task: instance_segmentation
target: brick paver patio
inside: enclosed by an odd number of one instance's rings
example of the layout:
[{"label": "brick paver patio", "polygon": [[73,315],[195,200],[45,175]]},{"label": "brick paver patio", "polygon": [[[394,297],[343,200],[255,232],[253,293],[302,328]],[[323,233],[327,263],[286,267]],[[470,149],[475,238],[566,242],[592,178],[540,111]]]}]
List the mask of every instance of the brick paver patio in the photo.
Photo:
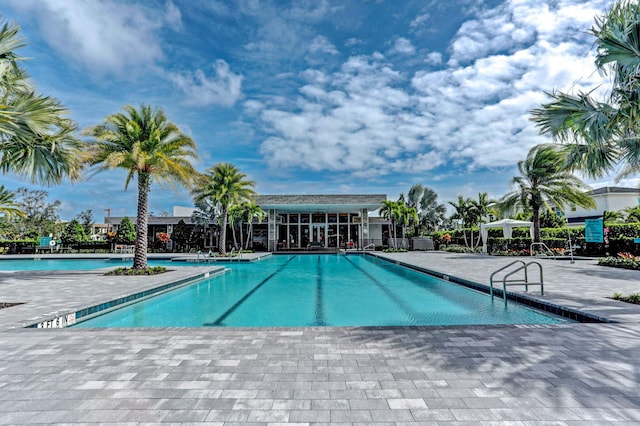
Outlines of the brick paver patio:
[{"label": "brick paver patio", "polygon": [[[211,267],[203,266],[145,279],[104,277],[99,273],[0,273],[0,301],[27,303],[0,310],[0,424],[183,423],[276,425],[281,424],[318,425],[324,424],[373,425],[607,425],[640,424],[640,307],[607,299],[616,291],[626,294],[640,291],[640,272],[599,267],[592,260],[566,261],[542,260],[546,282],[544,300],[606,317],[618,323],[579,323],[539,326],[413,327],[355,328],[316,327],[312,328],[92,329],[26,329],[21,326],[77,307],[81,307],[161,284],[163,279],[181,279],[186,274],[199,274]],[[490,273],[512,259],[433,252],[387,255],[387,257],[486,284]]]}]

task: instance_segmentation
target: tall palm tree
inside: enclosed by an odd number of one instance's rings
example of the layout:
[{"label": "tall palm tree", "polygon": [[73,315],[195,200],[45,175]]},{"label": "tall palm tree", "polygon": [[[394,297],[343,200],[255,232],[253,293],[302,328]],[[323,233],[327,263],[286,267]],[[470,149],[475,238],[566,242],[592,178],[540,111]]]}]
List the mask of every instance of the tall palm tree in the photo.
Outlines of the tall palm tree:
[{"label": "tall palm tree", "polygon": [[78,181],[82,168],[84,143],[75,137],[76,125],[72,120],[66,118],[67,112],[58,100],[36,93],[25,70],[21,66],[20,62],[24,59],[15,54],[15,50],[25,45],[24,41],[19,35],[19,25],[4,23],[0,26],[0,170],[4,173],[12,172],[27,178],[33,183],[40,183],[46,185],[59,184],[66,176]]},{"label": "tall palm tree", "polygon": [[0,185],[0,213],[6,218],[10,218],[14,216],[22,217],[26,216],[26,213],[19,209],[15,203],[14,199],[16,194],[7,189],[5,189],[4,185]]},{"label": "tall palm tree", "polygon": [[147,231],[149,194],[152,182],[171,186],[178,185],[189,187],[197,174],[190,161],[191,158],[197,158],[195,142],[189,137],[181,133],[176,125],[168,121],[167,117],[161,109],[143,105],[138,109],[128,105],[124,107],[124,113],[109,115],[102,124],[87,129],[86,133],[96,139],[90,146],[89,163],[98,171],[117,168],[126,169],[125,191],[132,179],[137,178],[138,195],[137,200],[137,232],[134,255],[133,269],[147,269]]},{"label": "tall palm tree", "polygon": [[194,198],[196,203],[208,199],[211,203],[218,204],[220,208],[220,228],[219,253],[224,256],[226,255],[226,230],[228,219],[228,212],[230,207],[243,201],[251,200],[255,195],[254,186],[254,182],[246,179],[246,174],[240,172],[237,167],[229,163],[218,163],[207,170],[205,174],[199,179],[193,192]]},{"label": "tall palm tree", "polygon": [[416,234],[420,236],[422,227],[428,230],[435,230],[443,223],[446,212],[446,208],[444,204],[438,203],[437,199],[438,195],[433,189],[426,187],[419,183],[413,185],[408,192],[407,202],[410,207],[414,207],[418,210],[419,222]]},{"label": "tall palm tree", "polygon": [[575,170],[584,170],[589,177],[600,177],[613,170],[620,167],[617,180],[640,172],[640,81],[639,77],[640,63],[640,19],[640,3],[636,1],[618,0],[603,16],[597,17],[590,32],[595,38],[597,55],[595,63],[599,71],[612,77],[612,86],[605,99],[599,100],[592,96],[592,92],[587,93],[569,94],[558,91],[548,94],[553,100],[532,111],[531,120],[536,123],[542,134],[550,134],[555,141],[565,143],[569,153],[568,164]]},{"label": "tall palm tree", "polygon": [[563,208],[567,204],[572,204],[586,208],[595,208],[596,204],[590,196],[585,192],[588,188],[582,181],[566,169],[566,152],[559,146],[551,144],[543,144],[532,147],[525,160],[518,162],[518,169],[521,175],[512,178],[512,186],[513,190],[501,198],[500,203],[503,210],[510,210],[515,208],[530,209],[532,213],[534,226],[534,242],[540,242],[540,210],[543,206],[550,210],[552,204],[559,208]]}]

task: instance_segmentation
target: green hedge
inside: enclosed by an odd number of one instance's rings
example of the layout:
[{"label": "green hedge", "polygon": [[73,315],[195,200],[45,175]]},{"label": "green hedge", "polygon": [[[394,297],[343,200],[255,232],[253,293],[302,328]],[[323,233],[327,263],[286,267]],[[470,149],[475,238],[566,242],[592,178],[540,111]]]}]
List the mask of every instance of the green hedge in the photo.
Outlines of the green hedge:
[{"label": "green hedge", "polygon": [[[634,238],[640,238],[640,223],[622,224],[605,224],[609,229],[609,244],[607,248],[604,243],[585,243],[584,227],[541,228],[541,241],[548,247],[552,249],[559,249],[568,248],[568,239],[570,234],[574,254],[585,256],[605,256],[609,254],[614,255],[620,252],[629,252],[635,254],[640,254],[640,244],[634,244]],[[488,230],[488,249],[489,253],[501,251],[516,251],[529,250],[531,243],[529,228],[513,228],[511,240],[504,239],[502,230],[493,228]],[[462,229],[432,232],[431,236],[438,247],[447,245],[443,237],[447,233],[452,238],[448,245],[465,245]],[[479,228],[473,228],[475,242],[479,234]],[[468,241],[470,234],[470,228],[466,230]]]}]

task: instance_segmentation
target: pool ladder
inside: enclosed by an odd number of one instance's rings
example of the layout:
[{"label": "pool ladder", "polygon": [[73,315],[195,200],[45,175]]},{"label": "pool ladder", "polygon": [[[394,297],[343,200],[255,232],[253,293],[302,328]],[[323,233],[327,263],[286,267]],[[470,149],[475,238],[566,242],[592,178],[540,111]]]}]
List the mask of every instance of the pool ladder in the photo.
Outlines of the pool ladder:
[{"label": "pool ladder", "polygon": [[[490,277],[490,295],[493,302],[494,290],[494,276],[498,273],[505,270],[515,264],[522,264],[505,275],[502,280],[503,286],[503,295],[505,308],[507,305],[507,294],[506,287],[512,285],[525,285],[525,291],[528,291],[528,286],[533,285],[540,285],[540,294],[543,295],[544,288],[543,271],[541,264],[539,262],[533,261],[526,263],[522,260],[516,260],[493,272]],[[529,282],[528,267],[534,264],[537,265],[539,270],[539,282]],[[519,279],[507,279],[520,271],[524,271],[524,277]]]}]

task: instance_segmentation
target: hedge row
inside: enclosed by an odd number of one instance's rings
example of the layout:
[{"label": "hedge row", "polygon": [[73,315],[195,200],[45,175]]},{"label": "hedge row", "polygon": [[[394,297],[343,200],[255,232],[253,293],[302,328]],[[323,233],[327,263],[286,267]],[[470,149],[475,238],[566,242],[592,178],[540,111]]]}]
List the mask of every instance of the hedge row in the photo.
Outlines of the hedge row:
[{"label": "hedge row", "polygon": [[[609,241],[608,246],[603,243],[585,243],[584,227],[541,228],[541,241],[551,249],[564,249],[568,248],[569,235],[575,255],[594,256],[604,256],[621,252],[627,252],[640,255],[640,244],[634,243],[634,238],[640,238],[640,222],[630,224],[605,224],[609,229],[608,237]],[[506,251],[512,250],[517,251],[529,249],[531,244],[529,228],[513,228],[511,239],[504,239],[502,229],[488,229],[488,240],[487,244],[489,252]],[[437,245],[465,245],[463,230],[436,231],[431,235]],[[473,228],[474,246],[479,238],[479,228]],[[466,229],[467,242],[469,242],[471,229]],[[444,237],[448,234],[450,239]]]}]

